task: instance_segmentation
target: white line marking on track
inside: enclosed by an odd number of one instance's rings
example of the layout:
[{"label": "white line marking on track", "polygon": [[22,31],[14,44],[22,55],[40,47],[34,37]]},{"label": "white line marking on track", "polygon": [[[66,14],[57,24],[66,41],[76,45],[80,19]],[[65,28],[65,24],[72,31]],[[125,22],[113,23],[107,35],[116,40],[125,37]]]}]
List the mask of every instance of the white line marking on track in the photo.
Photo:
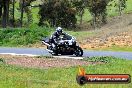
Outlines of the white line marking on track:
[{"label": "white line marking on track", "polygon": [[0,54],[7,55],[20,56],[32,56],[30,57],[36,56],[40,56],[38,55],[26,54],[22,54],[10,53],[0,53]]},{"label": "white line marking on track", "polygon": [[65,56],[52,56],[55,58],[59,58],[72,59],[83,59],[83,57],[77,57]]},{"label": "white line marking on track", "polygon": [[[40,55],[26,54],[22,54],[10,53],[0,53],[0,54],[4,55],[8,55],[19,56],[27,56],[31,57],[40,56]],[[65,56],[52,56],[55,58],[59,58],[72,59],[83,59],[83,57],[77,57]]]}]

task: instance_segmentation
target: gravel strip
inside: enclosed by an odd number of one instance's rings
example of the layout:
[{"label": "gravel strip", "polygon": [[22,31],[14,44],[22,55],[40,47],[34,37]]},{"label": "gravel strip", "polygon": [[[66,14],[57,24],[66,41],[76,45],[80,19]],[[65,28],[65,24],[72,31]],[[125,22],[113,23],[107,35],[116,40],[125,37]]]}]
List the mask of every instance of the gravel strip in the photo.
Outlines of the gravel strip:
[{"label": "gravel strip", "polygon": [[83,65],[95,64],[102,64],[98,62],[98,63],[97,62],[93,63],[95,62],[90,62],[81,60],[67,59],[53,58],[52,58],[38,57],[40,58],[36,57],[21,56],[2,55],[0,55],[0,58],[4,58],[6,62],[6,64],[14,65],[19,66],[25,67],[36,68],[40,68],[44,69],[51,68],[57,68],[55,67],[59,68],[66,67],[76,66]]}]

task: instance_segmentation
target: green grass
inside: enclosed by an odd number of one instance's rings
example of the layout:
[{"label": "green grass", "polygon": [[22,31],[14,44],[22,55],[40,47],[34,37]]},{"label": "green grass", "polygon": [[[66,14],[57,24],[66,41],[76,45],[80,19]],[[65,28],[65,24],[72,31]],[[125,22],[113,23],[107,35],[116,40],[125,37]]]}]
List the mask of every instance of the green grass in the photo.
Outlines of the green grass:
[{"label": "green grass", "polygon": [[130,46],[110,46],[112,47],[102,48],[92,49],[94,50],[107,51],[121,51],[132,52],[132,47]]},{"label": "green grass", "polygon": [[94,36],[96,33],[92,31],[76,31],[78,32],[70,31],[66,31],[67,33],[73,36],[78,40],[81,41],[83,39],[85,39],[89,37],[90,36]]},{"label": "green grass", "polygon": [[[128,84],[88,84],[81,87],[76,83],[76,76],[78,72],[78,67],[60,68],[43,69],[25,68],[13,66],[5,64],[0,64],[0,70],[1,68],[0,77],[0,88],[130,88],[132,87],[132,83]],[[107,61],[107,63],[106,64],[82,66],[85,68],[86,72],[86,73],[95,74],[128,74],[132,75],[132,61],[130,60],[120,59],[112,57],[92,57],[94,58],[85,59],[83,60],[90,61]]]},{"label": "green grass", "polygon": [[[96,35],[96,32],[92,31],[70,31],[66,29],[64,29],[64,32],[69,34],[70,35],[74,36],[78,41],[80,41],[89,37],[89,36],[93,36]],[[51,29],[53,30],[51,31],[49,36],[56,30]]]},{"label": "green grass", "polygon": [[127,8],[125,10],[126,13],[128,13],[132,12],[132,0],[127,0]]},{"label": "green grass", "polygon": [[45,37],[49,35],[50,31],[50,30],[49,28],[34,26],[32,26],[28,28],[22,28],[10,29],[12,28],[6,29],[1,29],[0,32],[0,46],[16,46],[14,47],[19,46],[25,46],[29,44],[33,44],[37,42],[41,41],[42,37]]}]

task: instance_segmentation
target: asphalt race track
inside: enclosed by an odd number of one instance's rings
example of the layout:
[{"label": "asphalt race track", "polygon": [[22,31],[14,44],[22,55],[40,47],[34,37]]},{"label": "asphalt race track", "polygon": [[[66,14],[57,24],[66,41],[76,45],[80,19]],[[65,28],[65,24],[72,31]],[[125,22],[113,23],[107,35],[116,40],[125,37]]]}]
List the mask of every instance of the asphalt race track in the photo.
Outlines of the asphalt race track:
[{"label": "asphalt race track", "polygon": [[[35,56],[39,56],[43,55],[46,56],[50,56],[50,55],[45,49],[35,48],[15,48],[1,47],[0,50],[0,54],[5,54],[20,55]],[[132,60],[132,52],[121,52],[107,51],[99,51],[85,50],[84,53],[83,57],[87,57],[100,56],[113,56],[121,58],[129,59]]]}]

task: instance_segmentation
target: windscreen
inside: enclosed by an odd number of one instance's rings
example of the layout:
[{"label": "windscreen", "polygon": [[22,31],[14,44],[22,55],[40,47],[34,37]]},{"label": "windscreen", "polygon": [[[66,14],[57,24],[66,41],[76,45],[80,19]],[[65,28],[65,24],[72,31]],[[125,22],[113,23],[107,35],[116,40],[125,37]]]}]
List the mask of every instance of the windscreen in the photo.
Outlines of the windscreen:
[{"label": "windscreen", "polygon": [[67,34],[63,36],[63,40],[71,40],[72,38],[72,36],[71,36]]}]

